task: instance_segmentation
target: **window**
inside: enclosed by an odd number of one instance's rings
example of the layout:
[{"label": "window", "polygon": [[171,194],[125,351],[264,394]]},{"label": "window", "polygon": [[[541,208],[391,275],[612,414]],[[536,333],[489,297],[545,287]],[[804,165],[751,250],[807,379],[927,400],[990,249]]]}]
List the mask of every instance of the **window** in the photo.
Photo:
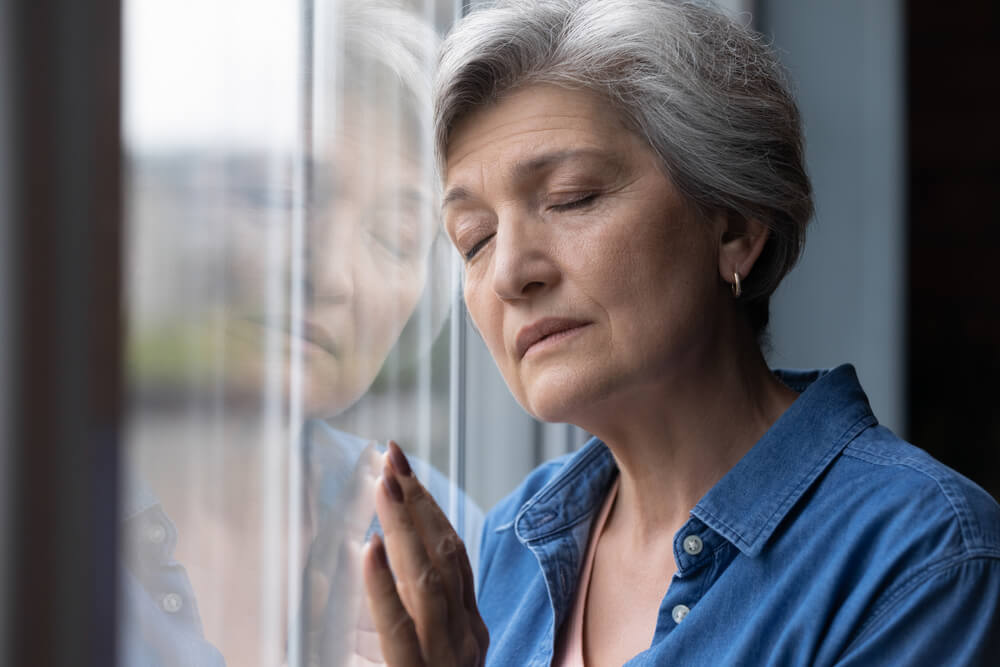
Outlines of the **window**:
[{"label": "window", "polygon": [[126,148],[127,425],[124,440],[121,665],[145,664],[151,654],[168,664],[297,665],[323,652],[325,664],[337,664],[335,632],[352,630],[363,605],[346,550],[360,546],[370,529],[372,505],[356,489],[370,445],[395,438],[424,466],[425,478],[456,522],[473,532],[479,513],[454,482],[461,482],[450,314],[457,279],[450,248],[437,223],[438,189],[430,148],[430,77],[439,35],[455,17],[451,4],[356,1],[200,3],[125,2],[124,113]]}]

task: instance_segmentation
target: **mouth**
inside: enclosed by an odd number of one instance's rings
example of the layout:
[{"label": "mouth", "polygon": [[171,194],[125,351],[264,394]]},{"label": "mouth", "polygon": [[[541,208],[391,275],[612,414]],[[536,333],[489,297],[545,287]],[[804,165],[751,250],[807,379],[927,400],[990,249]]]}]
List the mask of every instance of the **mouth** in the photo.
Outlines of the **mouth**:
[{"label": "mouth", "polygon": [[307,320],[292,322],[286,320],[279,322],[269,321],[264,318],[249,317],[245,320],[264,329],[278,329],[291,336],[299,338],[333,356],[337,356],[338,347],[333,338],[327,330],[319,325]]},{"label": "mouth", "polygon": [[524,327],[519,331],[515,340],[515,347],[517,358],[521,359],[534,347],[549,341],[554,341],[565,337],[589,325],[589,322],[565,318],[544,318]]},{"label": "mouth", "polygon": [[322,349],[332,356],[337,356],[337,347],[332,337],[327,330],[317,324],[306,320],[291,324],[290,333],[300,337],[304,340]]}]

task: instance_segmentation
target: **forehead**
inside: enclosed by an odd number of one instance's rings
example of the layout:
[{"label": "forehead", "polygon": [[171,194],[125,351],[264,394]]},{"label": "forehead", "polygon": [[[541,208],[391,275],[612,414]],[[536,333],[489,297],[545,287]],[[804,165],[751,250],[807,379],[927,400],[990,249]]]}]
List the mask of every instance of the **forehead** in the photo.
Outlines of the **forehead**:
[{"label": "forehead", "polygon": [[532,155],[567,149],[601,151],[623,146],[623,139],[628,145],[636,138],[627,128],[616,110],[601,96],[594,92],[537,84],[518,89],[494,104],[477,110],[460,119],[452,132],[446,157],[446,183],[452,183],[472,163],[474,168],[531,159]]},{"label": "forehead", "polygon": [[435,175],[426,166],[426,161],[421,154],[422,140],[408,132],[408,128],[400,119],[400,112],[392,109],[381,108],[364,98],[348,96],[315,127],[310,159],[313,178],[345,197],[365,194],[375,197],[398,194],[418,193],[430,204],[434,202],[438,185]]}]

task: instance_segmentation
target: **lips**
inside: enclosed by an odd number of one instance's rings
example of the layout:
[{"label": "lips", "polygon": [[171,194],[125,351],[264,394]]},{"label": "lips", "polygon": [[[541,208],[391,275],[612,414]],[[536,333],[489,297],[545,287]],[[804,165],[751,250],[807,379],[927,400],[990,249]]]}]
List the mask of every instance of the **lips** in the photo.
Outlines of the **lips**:
[{"label": "lips", "polygon": [[292,333],[297,334],[307,341],[316,345],[335,357],[337,353],[336,345],[332,337],[325,328],[308,320],[292,324]]},{"label": "lips", "polygon": [[286,320],[281,322],[272,322],[262,317],[248,317],[245,321],[265,329],[277,328],[292,336],[298,337],[318,347],[333,356],[338,356],[338,347],[330,333],[323,327],[307,319],[299,322],[290,322]]},{"label": "lips", "polygon": [[524,327],[519,331],[515,340],[515,348],[518,360],[523,358],[529,349],[536,344],[554,335],[587,326],[590,322],[566,318],[544,318]]}]

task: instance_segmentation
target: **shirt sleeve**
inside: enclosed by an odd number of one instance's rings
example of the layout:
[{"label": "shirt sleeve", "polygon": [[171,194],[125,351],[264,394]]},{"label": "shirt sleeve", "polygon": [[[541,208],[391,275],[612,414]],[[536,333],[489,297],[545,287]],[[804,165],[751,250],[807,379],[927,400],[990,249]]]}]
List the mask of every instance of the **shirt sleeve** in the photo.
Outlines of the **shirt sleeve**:
[{"label": "shirt sleeve", "polygon": [[837,663],[841,667],[855,667],[877,665],[956,667],[977,667],[997,664],[1000,653],[1000,555],[991,554],[938,565],[927,569],[890,591],[872,613],[871,617]]}]

